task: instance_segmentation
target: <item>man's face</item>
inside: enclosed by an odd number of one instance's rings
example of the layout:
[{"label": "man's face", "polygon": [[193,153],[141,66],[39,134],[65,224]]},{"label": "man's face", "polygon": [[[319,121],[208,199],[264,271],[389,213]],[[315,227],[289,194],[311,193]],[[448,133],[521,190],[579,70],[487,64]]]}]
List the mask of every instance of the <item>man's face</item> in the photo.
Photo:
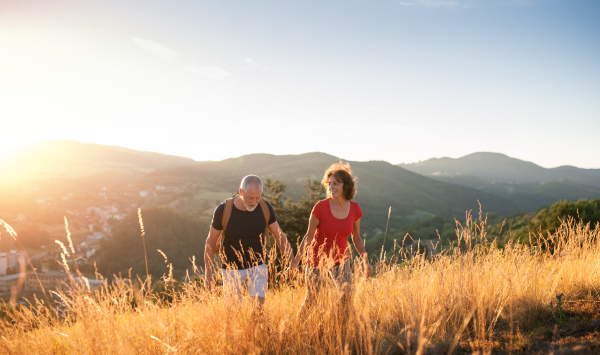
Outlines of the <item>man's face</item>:
[{"label": "man's face", "polygon": [[262,189],[254,187],[249,187],[245,194],[241,188],[239,191],[240,197],[247,211],[252,211],[259,205],[259,201],[262,193]]}]

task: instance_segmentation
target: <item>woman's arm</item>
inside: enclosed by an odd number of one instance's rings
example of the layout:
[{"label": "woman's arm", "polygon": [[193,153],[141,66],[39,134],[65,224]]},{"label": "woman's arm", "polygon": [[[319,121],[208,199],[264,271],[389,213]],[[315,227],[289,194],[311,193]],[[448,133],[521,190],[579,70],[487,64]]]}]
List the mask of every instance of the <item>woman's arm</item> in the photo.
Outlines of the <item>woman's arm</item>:
[{"label": "woman's arm", "polygon": [[368,277],[372,275],[372,269],[369,262],[367,253],[363,242],[360,236],[360,218],[354,222],[353,228],[352,239],[356,249],[361,257],[363,261],[365,269],[366,275]]},{"label": "woman's arm", "polygon": [[309,220],[309,226],[307,232],[304,237],[298,249],[295,259],[298,264],[302,259],[305,256],[306,250],[311,243],[314,237],[315,231],[319,224],[319,220],[311,213]]}]

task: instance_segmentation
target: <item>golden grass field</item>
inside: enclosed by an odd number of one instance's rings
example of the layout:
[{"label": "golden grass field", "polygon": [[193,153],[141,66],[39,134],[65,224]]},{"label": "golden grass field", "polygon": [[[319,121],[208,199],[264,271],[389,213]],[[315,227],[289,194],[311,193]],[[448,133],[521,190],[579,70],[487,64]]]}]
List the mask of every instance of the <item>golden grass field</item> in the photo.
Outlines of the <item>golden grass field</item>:
[{"label": "golden grass field", "polygon": [[[220,293],[208,294],[200,282],[188,282],[177,288],[173,302],[158,300],[135,283],[115,283],[94,293],[87,291],[85,285],[68,287],[59,293],[67,315],[59,320],[44,305],[44,297],[32,302],[31,306],[8,314],[0,324],[0,353],[15,354],[280,354],[339,354],[343,353],[372,354],[421,353],[426,354],[511,352],[540,353],[581,352],[598,350],[597,323],[591,331],[587,325],[600,313],[596,305],[600,300],[600,228],[568,221],[553,235],[534,235],[529,245],[508,244],[502,249],[496,248],[494,241],[486,240],[485,219],[474,220],[468,215],[465,225],[456,224],[461,245],[431,257],[398,253],[385,257],[374,266],[374,276],[364,280],[359,269],[354,269],[354,296],[349,311],[339,312],[337,290],[331,285],[320,294],[320,301],[305,320],[298,320],[297,314],[305,294],[301,279],[284,283],[269,290],[263,311],[259,313],[249,301],[238,307],[227,307]],[[556,304],[559,294],[565,317],[563,322]],[[578,332],[583,321],[588,330],[585,334]],[[174,283],[165,275],[167,288]],[[569,337],[577,338],[575,342],[568,342]]]}]

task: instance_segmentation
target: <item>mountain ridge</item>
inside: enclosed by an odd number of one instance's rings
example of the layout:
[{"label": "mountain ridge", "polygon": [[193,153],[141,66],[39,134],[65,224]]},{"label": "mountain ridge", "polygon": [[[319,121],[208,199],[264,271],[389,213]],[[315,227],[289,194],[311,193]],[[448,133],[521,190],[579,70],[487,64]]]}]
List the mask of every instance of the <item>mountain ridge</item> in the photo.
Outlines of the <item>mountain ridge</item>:
[{"label": "mountain ridge", "polygon": [[424,175],[443,174],[469,175],[490,180],[506,182],[515,182],[519,183],[530,182],[556,181],[562,179],[569,179],[576,182],[600,188],[600,169],[584,169],[571,166],[564,166],[553,168],[544,168],[534,163],[510,157],[502,153],[486,152],[475,152],[459,158],[434,158],[416,163],[398,165],[407,169]]},{"label": "mountain ridge", "polygon": [[437,180],[463,186],[468,186],[500,196],[511,200],[525,210],[534,210],[542,206],[550,205],[561,199],[575,200],[582,199],[595,199],[600,197],[600,169],[583,169],[570,166],[565,166],[554,168],[544,168],[533,163],[506,156],[500,153],[478,152],[459,158],[437,158],[411,164],[398,164],[404,168]]},{"label": "mountain ridge", "polygon": [[[215,200],[237,191],[241,177],[250,174],[256,174],[264,178],[279,179],[287,185],[286,198],[297,200],[303,196],[306,179],[321,180],[326,167],[342,159],[326,153],[312,152],[296,155],[250,154],[218,161],[203,161],[151,152],[143,152],[121,147],[65,141],[58,141],[30,149],[15,165],[2,167],[5,172],[25,168],[18,175],[20,183],[27,181],[44,181],[37,187],[45,191],[52,188],[64,195],[77,187],[78,194],[106,187],[124,190],[130,184],[141,190],[151,191],[160,186],[177,188],[187,186],[191,192],[178,198],[187,200],[189,213],[209,213]],[[434,159],[416,164],[395,165],[385,161],[349,161],[358,179],[358,193],[355,199],[364,206],[368,228],[385,227],[389,207],[392,207],[390,226],[407,223],[427,216],[462,217],[466,211],[479,209],[479,202],[485,212],[493,212],[503,215],[520,211],[532,211],[563,199],[600,198],[600,188],[565,179],[556,181],[545,178],[538,182],[540,176],[518,180],[523,171],[546,172],[545,168],[498,153],[473,153],[460,161],[464,166],[475,165],[476,170],[465,170],[451,158]],[[564,175],[582,176],[579,168],[560,168]],[[494,176],[494,174],[510,172],[507,166],[517,169],[516,173]],[[32,199],[45,197],[32,194],[27,195]],[[586,174],[595,177],[595,170]],[[200,208],[197,201],[202,201],[204,207]],[[483,176],[473,175],[473,171]]]},{"label": "mountain ridge", "polygon": [[2,161],[3,169],[0,170],[0,179],[19,179],[68,178],[81,177],[111,171],[135,175],[141,175],[156,169],[179,165],[191,164],[197,161],[188,158],[154,152],[147,152],[116,146],[91,143],[83,143],[67,140],[42,141],[41,142],[24,147]]}]

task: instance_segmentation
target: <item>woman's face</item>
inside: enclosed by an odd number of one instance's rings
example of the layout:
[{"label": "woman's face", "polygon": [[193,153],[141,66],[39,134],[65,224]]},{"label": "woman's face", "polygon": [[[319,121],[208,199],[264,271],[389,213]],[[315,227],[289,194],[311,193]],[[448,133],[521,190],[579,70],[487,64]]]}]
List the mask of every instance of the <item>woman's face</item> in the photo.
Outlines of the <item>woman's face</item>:
[{"label": "woman's face", "polygon": [[336,198],[343,197],[343,182],[339,181],[334,175],[331,175],[328,180],[328,189],[329,193],[332,198]]}]

